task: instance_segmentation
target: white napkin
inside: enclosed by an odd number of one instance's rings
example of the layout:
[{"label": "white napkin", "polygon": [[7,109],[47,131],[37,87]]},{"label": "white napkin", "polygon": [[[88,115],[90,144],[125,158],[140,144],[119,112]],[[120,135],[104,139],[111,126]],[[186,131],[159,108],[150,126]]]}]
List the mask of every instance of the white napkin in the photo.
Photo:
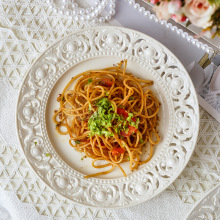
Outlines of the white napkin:
[{"label": "white napkin", "polygon": [[220,65],[217,69],[217,66],[213,63],[212,63],[204,69],[197,63],[194,61],[186,68],[193,82],[198,95],[199,104],[211,115],[219,122],[220,122]]}]

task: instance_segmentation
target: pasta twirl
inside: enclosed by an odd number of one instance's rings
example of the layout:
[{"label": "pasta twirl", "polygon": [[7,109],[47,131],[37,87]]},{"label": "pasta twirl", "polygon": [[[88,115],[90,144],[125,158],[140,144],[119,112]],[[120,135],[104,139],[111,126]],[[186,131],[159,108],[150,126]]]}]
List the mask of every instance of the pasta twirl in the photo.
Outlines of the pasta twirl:
[{"label": "pasta twirl", "polygon": [[[85,178],[106,174],[112,172],[115,168],[119,168],[125,177],[127,175],[122,168],[120,163],[129,162],[131,172],[136,169],[141,165],[147,163],[153,156],[155,145],[159,143],[160,139],[157,128],[159,121],[158,113],[160,104],[149,87],[153,85],[153,81],[145,80],[134,77],[131,73],[126,73],[127,60],[123,60],[116,66],[98,70],[90,70],[79,74],[72,78],[66,86],[58,98],[60,105],[59,109],[54,111],[53,120],[56,125],[56,129],[60,135],[64,135],[68,134],[70,137],[69,141],[70,145],[80,152],[93,159],[92,166],[96,168],[102,168],[107,167],[107,171],[97,173],[85,176]],[[141,161],[141,156],[145,148],[149,148],[149,156]],[[107,162],[103,165],[96,165],[99,160]]]}]

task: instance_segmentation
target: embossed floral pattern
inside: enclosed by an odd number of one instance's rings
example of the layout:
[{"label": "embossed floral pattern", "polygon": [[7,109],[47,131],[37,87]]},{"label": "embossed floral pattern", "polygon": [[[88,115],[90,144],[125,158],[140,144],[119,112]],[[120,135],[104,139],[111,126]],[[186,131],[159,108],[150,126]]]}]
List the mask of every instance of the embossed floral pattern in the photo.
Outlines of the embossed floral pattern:
[{"label": "embossed floral pattern", "polygon": [[19,112],[19,118],[24,122],[27,124],[32,126],[32,127],[38,124],[39,120],[38,113],[40,105],[40,104],[39,100],[33,97],[33,95],[32,95],[27,99],[28,98],[23,98],[25,99],[24,101],[20,103],[21,108]]},{"label": "embossed floral pattern", "polygon": [[47,85],[50,80],[55,73],[57,69],[56,65],[57,59],[50,61],[45,60],[44,63],[38,64],[32,73],[31,71],[31,75],[30,80],[33,84],[33,87],[36,89],[44,89]]},{"label": "embossed floral pattern", "polygon": [[89,52],[90,48],[88,47],[89,43],[89,38],[83,37],[85,38],[72,36],[71,40],[64,40],[60,43],[60,47],[57,50],[57,55],[61,60],[70,61],[78,56],[82,55]]}]

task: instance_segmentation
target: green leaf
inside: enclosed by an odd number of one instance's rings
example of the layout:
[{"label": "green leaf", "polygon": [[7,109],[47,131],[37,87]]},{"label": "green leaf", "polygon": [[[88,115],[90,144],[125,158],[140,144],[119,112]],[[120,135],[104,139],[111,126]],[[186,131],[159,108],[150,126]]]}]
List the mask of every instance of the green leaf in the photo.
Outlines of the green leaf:
[{"label": "green leaf", "polygon": [[208,0],[211,5],[213,5],[213,4],[217,6],[218,8],[220,5],[220,0]]},{"label": "green leaf", "polygon": [[35,145],[37,145],[37,142],[34,142]]},{"label": "green leaf", "polygon": [[91,77],[89,80],[88,78],[88,83],[89,85],[92,81]]},{"label": "green leaf", "polygon": [[47,157],[50,157],[50,154],[49,153],[45,153],[46,158]]},{"label": "green leaf", "polygon": [[142,145],[144,142],[141,138],[139,141]]},{"label": "green leaf", "polygon": [[75,139],[75,143],[78,144],[82,141],[76,140]]},{"label": "green leaf", "polygon": [[186,24],[186,28],[187,27],[191,24],[191,21],[189,19]]}]

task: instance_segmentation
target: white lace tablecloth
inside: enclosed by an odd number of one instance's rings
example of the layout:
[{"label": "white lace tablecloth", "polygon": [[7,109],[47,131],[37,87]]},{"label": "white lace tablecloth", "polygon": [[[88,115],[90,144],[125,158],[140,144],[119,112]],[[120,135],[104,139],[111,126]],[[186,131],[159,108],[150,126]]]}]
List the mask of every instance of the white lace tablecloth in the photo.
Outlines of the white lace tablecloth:
[{"label": "white lace tablecloth", "polygon": [[55,13],[49,7],[45,0],[2,0],[0,3],[0,113],[0,219],[14,219],[18,220],[35,219],[133,219],[163,219],[171,220],[184,219],[192,206],[197,201],[208,191],[220,182],[220,139],[219,135],[220,131],[220,124],[215,121],[204,109],[200,108],[200,129],[197,146],[193,155],[187,166],[182,173],[172,185],[164,192],[149,201],[133,207],[115,210],[101,210],[97,208],[89,208],[78,205],[51,190],[38,178],[29,166],[20,150],[20,147],[17,139],[15,122],[16,110],[16,104],[19,88],[26,72],[37,57],[51,44],[57,39],[66,35],[75,30],[94,25],[89,22],[76,22]]}]

